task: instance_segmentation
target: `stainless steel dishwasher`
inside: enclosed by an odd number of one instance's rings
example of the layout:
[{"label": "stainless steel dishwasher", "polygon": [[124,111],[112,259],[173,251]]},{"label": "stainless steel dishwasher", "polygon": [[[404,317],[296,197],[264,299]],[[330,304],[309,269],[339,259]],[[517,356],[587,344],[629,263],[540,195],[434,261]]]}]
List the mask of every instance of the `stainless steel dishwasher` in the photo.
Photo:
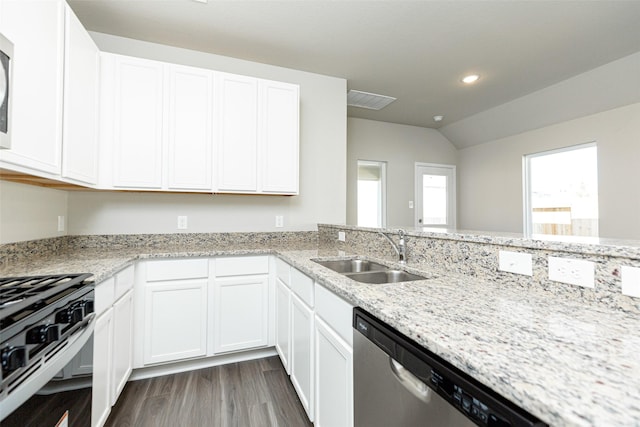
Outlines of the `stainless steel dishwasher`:
[{"label": "stainless steel dishwasher", "polygon": [[437,427],[463,427],[476,425],[490,427],[525,426],[545,426],[547,425],[499,395],[450,364],[360,308],[355,308],[353,317],[354,335],[354,419],[356,427],[416,427],[420,426]]}]

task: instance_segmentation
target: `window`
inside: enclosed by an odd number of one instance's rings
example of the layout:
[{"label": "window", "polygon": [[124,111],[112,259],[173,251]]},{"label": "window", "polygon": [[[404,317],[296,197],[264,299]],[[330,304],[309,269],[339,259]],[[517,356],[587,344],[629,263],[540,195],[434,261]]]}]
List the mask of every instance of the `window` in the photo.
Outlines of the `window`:
[{"label": "window", "polygon": [[386,227],[386,162],[358,160],[357,177],[357,226],[380,228]]},{"label": "window", "polygon": [[543,235],[598,237],[597,148],[594,142],[577,146],[528,155],[524,157],[525,194],[525,232],[526,236]]}]

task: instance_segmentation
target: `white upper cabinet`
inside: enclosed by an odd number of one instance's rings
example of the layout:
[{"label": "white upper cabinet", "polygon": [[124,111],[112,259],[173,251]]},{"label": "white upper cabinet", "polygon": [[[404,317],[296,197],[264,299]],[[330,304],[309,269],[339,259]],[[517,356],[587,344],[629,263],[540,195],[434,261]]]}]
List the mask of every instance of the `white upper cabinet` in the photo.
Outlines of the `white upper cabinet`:
[{"label": "white upper cabinet", "polygon": [[[107,146],[112,148],[112,186],[118,188],[162,189],[163,107],[163,63],[117,55],[104,55],[102,71],[106,78],[113,85],[103,86],[101,96],[105,98],[113,97],[113,104],[104,106],[110,110],[106,117],[112,126],[111,134],[112,141],[106,141]],[[105,127],[109,127],[109,123],[105,123]]]},{"label": "white upper cabinet", "polygon": [[212,190],[212,134],[213,112],[213,75],[211,71],[196,68],[173,65],[168,65],[167,70],[169,85],[168,109],[169,114],[168,127],[168,190]]},{"label": "white upper cabinet", "polygon": [[62,158],[62,177],[85,184],[96,185],[98,180],[98,106],[99,84],[99,50],[74,13],[66,5],[65,50],[63,135]]},{"label": "white upper cabinet", "polygon": [[289,194],[298,194],[299,112],[299,87],[295,85],[271,81],[260,81],[260,122],[262,127],[260,133],[261,191],[266,193]]},{"label": "white upper cabinet", "polygon": [[217,163],[218,173],[217,190],[221,192],[257,192],[257,159],[258,155],[257,134],[258,113],[257,109],[258,91],[258,80],[254,78],[223,73],[218,73],[219,98],[218,119]]},{"label": "white upper cabinet", "polygon": [[100,188],[170,191],[266,194],[298,194],[299,120],[299,89],[296,85],[119,55],[103,53],[101,57],[101,133]]},{"label": "white upper cabinet", "polygon": [[0,151],[0,163],[8,163],[10,169],[47,176],[59,176],[61,170],[63,65],[64,55],[64,2],[60,0],[25,1],[21,0],[2,0],[2,13],[0,17],[0,32],[14,44],[13,76],[12,87],[12,132],[11,149]]}]

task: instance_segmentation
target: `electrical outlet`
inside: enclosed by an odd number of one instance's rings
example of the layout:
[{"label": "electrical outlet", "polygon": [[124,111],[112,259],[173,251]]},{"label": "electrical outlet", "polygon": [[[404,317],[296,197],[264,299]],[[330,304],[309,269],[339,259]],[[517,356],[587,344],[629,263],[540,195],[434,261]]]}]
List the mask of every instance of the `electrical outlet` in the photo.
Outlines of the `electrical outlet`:
[{"label": "electrical outlet", "polygon": [[58,215],[57,228],[58,232],[62,232],[65,231],[65,216],[61,215],[59,217]]},{"label": "electrical outlet", "polygon": [[634,297],[640,298],[640,268],[626,266],[622,266],[622,293],[629,296]]},{"label": "electrical outlet", "polygon": [[564,258],[554,257],[548,257],[549,280],[590,288],[594,288],[595,284],[595,268],[594,263],[590,261]]},{"label": "electrical outlet", "polygon": [[188,227],[188,217],[186,216],[178,216],[177,219],[177,228],[182,230],[186,230]]},{"label": "electrical outlet", "polygon": [[514,252],[510,251],[501,251],[499,253],[499,270],[518,274],[532,276],[532,255],[527,253]]},{"label": "electrical outlet", "polygon": [[346,240],[346,236],[345,232],[341,231],[339,231],[338,234],[338,241],[345,242]]},{"label": "electrical outlet", "polygon": [[278,228],[282,228],[284,225],[283,216],[281,215],[277,215],[275,218],[275,227]]}]

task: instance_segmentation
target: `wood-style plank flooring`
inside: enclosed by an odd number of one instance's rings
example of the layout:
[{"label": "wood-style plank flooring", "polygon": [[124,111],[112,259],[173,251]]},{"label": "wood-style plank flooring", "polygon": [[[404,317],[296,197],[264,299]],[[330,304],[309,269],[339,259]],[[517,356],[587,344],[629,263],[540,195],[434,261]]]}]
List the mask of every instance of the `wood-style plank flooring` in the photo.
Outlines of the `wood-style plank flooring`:
[{"label": "wood-style plank flooring", "polygon": [[202,426],[247,427],[288,426],[286,427],[312,426],[278,357],[273,357],[231,364],[149,379],[128,382],[112,411],[106,424],[107,427],[143,426],[156,427],[182,426],[197,427]]}]

